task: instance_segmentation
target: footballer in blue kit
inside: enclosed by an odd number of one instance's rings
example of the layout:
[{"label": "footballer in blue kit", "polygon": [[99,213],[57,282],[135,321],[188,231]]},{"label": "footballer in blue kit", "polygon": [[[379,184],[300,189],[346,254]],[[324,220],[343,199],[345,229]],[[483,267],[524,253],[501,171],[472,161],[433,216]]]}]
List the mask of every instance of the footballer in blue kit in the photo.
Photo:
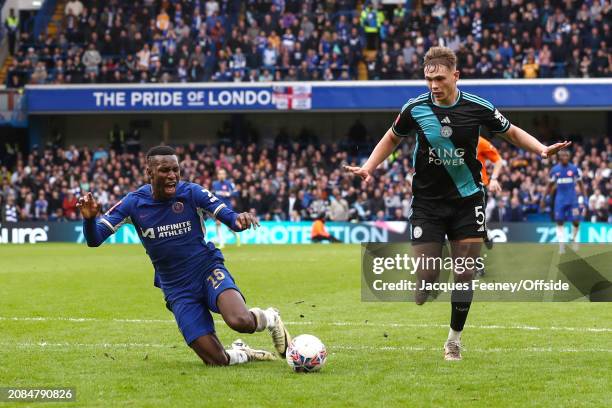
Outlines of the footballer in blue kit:
[{"label": "footballer in blue kit", "polygon": [[[227,179],[227,171],[223,168],[219,168],[217,175],[218,179],[212,183],[212,188],[213,192],[226,206],[228,208],[232,209],[231,198],[238,194],[234,183]],[[218,242],[221,249],[224,247],[225,243],[221,226],[221,222],[218,218],[216,221],[216,230]],[[231,229],[229,230],[233,232],[237,246],[240,246],[240,238],[237,232]]]},{"label": "footballer in blue kit", "polygon": [[284,358],[290,338],[277,310],[272,307],[264,310],[257,308],[247,309],[244,298],[230,273],[224,265],[224,258],[220,250],[205,240],[204,213],[221,221],[231,229],[238,232],[259,225],[257,219],[249,213],[236,213],[224,202],[207,190],[196,184],[180,181],[179,162],[174,150],[167,146],[157,146],[148,151],[146,173],[151,182],[128,194],[104,214],[98,218],[100,206],[90,192],[80,198],[78,204],[84,219],[84,234],[89,247],[98,247],[124,223],[129,222],[133,224],[153,264],[155,272],[155,285],[161,288],[168,308],[174,315],[179,328],[186,342],[207,365],[232,365],[257,360],[273,360],[277,357],[268,351],[251,349],[241,340],[236,340],[229,349],[225,349],[216,335],[211,312],[219,313],[230,328],[241,333],[252,333],[268,329],[277,352]]},{"label": "footballer in blue kit", "polygon": [[576,185],[579,188],[582,201],[586,196],[584,186],[581,179],[581,173],[579,168],[570,162],[570,154],[566,151],[562,151],[558,153],[559,162],[553,166],[549,173],[550,181],[547,190],[547,195],[553,191],[555,195],[554,202],[554,219],[557,224],[557,241],[559,242],[561,252],[564,251],[565,234],[564,223],[569,221],[572,222],[572,242],[576,243],[578,234],[580,220],[583,215],[576,190]]}]

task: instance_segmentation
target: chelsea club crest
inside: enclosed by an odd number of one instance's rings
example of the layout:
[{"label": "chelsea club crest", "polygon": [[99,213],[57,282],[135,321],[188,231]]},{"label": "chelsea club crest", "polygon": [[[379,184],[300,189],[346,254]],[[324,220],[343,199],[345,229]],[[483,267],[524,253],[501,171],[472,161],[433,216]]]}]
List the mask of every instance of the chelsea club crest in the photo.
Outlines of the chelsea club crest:
[{"label": "chelsea club crest", "polygon": [[178,201],[172,205],[172,209],[174,213],[178,214],[182,213],[184,209],[184,205],[182,202]]}]

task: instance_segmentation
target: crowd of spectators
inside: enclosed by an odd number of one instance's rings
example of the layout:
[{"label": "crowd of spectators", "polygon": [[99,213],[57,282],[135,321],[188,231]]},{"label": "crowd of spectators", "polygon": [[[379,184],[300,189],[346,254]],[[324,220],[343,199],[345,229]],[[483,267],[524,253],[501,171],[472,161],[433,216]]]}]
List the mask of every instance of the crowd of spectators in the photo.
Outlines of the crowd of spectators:
[{"label": "crowd of spectators", "polygon": [[[188,180],[210,188],[219,168],[224,168],[238,190],[232,200],[236,210],[254,212],[261,220],[312,220],[323,215],[334,221],[392,220],[405,221],[409,215],[412,172],[411,161],[414,139],[402,144],[399,150],[377,170],[375,182],[367,184],[341,170],[344,163],[361,164],[365,157],[352,157],[341,144],[316,144],[302,145],[297,142],[281,142],[277,139],[276,144],[249,143],[231,146],[227,144],[177,146],[183,180]],[[122,144],[110,148],[103,146],[94,149],[72,146],[65,147],[49,146],[24,155],[15,152],[0,159],[0,194],[1,222],[41,220],[78,220],[79,216],[76,206],[77,197],[88,191],[92,191],[105,211],[127,193],[146,183],[144,153],[126,149]],[[503,189],[502,194],[490,195],[487,211],[488,220],[495,222],[525,221],[530,214],[550,214],[551,198],[545,196],[548,174],[554,160],[545,160],[510,146],[505,142],[497,142],[505,165],[499,180]],[[612,222],[612,189],[610,161],[612,146],[609,138],[593,138],[572,145],[572,161],[580,168],[587,195],[579,199],[584,218],[589,221]]]},{"label": "crowd of spectators", "polygon": [[[445,45],[456,51],[462,78],[606,77],[612,75],[611,31],[612,9],[610,0],[423,0],[402,2],[397,5],[381,5],[379,1],[333,0],[324,2],[311,0],[145,0],[129,1],[68,0],[62,26],[55,36],[40,34],[37,39],[27,30],[21,30],[7,78],[7,87],[20,87],[25,84],[110,83],[221,82],[250,82],[284,80],[345,80],[358,78],[358,67],[363,60],[368,79],[422,79],[421,60],[428,48],[434,45]],[[364,54],[364,48],[377,50],[372,57]]]}]

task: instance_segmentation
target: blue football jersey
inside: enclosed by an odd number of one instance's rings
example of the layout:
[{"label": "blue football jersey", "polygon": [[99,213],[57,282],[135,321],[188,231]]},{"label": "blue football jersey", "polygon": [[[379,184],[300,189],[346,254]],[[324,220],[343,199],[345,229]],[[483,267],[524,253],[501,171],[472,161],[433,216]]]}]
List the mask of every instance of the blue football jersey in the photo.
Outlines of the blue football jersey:
[{"label": "blue football jersey", "polygon": [[145,185],[135,191],[128,194],[98,219],[94,230],[85,222],[86,237],[90,243],[92,232],[98,231],[100,240],[103,241],[123,224],[129,222],[133,224],[154,266],[156,274],[156,285],[162,288],[168,298],[193,285],[203,285],[200,276],[211,263],[224,261],[221,252],[211,243],[205,241],[204,212],[219,219],[234,230],[237,214],[226,206],[219,198],[197,184],[186,182],[178,182],[175,196],[168,200],[160,201],[153,198],[151,185]]},{"label": "blue football jersey", "polygon": [[576,188],[576,182],[581,179],[581,174],[579,169],[575,165],[571,164],[565,166],[558,164],[551,169],[550,174],[551,181],[555,183],[556,189],[555,203],[568,204],[573,203],[577,200],[575,188]]},{"label": "blue football jersey", "polygon": [[227,206],[231,206],[231,198],[234,194],[236,192],[236,188],[234,183],[228,180],[221,181],[217,180],[212,183],[212,187],[213,193],[223,201]]}]

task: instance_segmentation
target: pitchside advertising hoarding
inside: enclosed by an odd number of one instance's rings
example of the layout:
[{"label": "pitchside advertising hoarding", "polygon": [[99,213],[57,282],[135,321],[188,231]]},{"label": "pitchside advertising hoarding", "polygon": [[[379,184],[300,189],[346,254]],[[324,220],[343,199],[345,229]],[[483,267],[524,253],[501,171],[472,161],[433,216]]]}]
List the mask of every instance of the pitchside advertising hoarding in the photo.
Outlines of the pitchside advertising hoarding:
[{"label": "pitchside advertising hoarding", "polygon": [[[216,111],[338,111],[397,110],[410,98],[416,97],[427,90],[424,81],[342,81],[336,82],[310,82],[187,84],[146,85],[138,84],[114,85],[31,85],[26,87],[26,113],[31,114],[70,113],[185,112]],[[460,89],[476,94],[503,109],[600,109],[609,108],[612,91],[612,78],[583,80],[483,80],[460,80]]]},{"label": "pitchside advertising hoarding", "polygon": [[[85,243],[82,222],[31,222],[29,223],[8,223],[0,224],[0,244],[28,244],[48,242],[62,242]],[[384,222],[338,223],[329,222],[325,225],[329,233],[345,243],[357,244],[367,242],[380,243],[406,242],[409,238],[409,224],[405,222]],[[311,222],[262,222],[259,229],[240,232],[241,244],[310,244]],[[503,225],[489,224],[489,234],[495,242],[522,242],[545,243],[556,242],[556,225],[551,223],[508,223]],[[612,223],[581,223],[579,233],[579,243],[612,243]],[[113,235],[108,238],[107,243],[116,244],[132,244],[140,242],[138,234],[133,225],[127,223]],[[213,222],[209,220],[205,223],[208,240],[217,241],[216,230]],[[229,244],[234,243],[234,236],[228,230],[224,230],[225,241]],[[570,236],[570,224],[566,228],[566,236]]]}]

